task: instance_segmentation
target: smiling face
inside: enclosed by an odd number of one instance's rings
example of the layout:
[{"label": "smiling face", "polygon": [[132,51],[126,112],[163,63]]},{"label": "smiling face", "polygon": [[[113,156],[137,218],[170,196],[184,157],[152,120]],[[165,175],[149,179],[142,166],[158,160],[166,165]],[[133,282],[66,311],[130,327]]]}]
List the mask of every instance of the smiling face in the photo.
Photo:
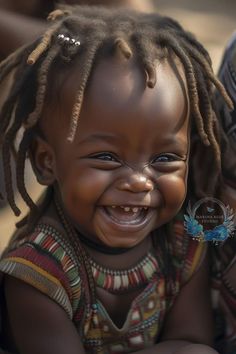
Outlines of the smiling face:
[{"label": "smiling face", "polygon": [[[54,115],[60,115],[57,134],[53,134],[56,128],[55,124],[47,126],[46,119],[42,121],[42,126],[53,153],[52,162],[54,176],[58,184],[65,210],[83,234],[112,247],[132,247],[140,242],[152,231],[172,219],[181,207],[186,195],[188,148],[188,114],[183,71],[180,64],[176,64],[175,71],[167,61],[157,65],[157,83],[154,89],[147,88],[142,71],[133,60],[121,63],[114,59],[100,61],[93,74],[85,97],[76,135],[72,143],[67,140],[71,112],[77,87],[76,69],[64,86],[62,94],[64,107],[59,107]],[[175,72],[177,66],[182,80],[178,79]]]}]

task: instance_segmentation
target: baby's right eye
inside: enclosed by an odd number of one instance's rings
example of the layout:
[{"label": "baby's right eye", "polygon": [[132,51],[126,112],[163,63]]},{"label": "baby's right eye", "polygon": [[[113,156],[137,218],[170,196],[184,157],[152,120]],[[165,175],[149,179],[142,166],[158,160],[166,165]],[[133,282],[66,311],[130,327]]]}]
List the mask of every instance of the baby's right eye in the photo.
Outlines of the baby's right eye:
[{"label": "baby's right eye", "polygon": [[119,158],[113,153],[107,152],[103,152],[99,153],[93,154],[89,156],[88,157],[91,162],[89,167],[103,170],[113,170],[118,168],[121,166],[121,162]]},{"label": "baby's right eye", "polygon": [[89,158],[94,159],[103,160],[101,161],[115,162],[119,162],[119,159],[114,154],[107,152],[101,152],[103,153],[94,154],[90,156],[89,157]]}]

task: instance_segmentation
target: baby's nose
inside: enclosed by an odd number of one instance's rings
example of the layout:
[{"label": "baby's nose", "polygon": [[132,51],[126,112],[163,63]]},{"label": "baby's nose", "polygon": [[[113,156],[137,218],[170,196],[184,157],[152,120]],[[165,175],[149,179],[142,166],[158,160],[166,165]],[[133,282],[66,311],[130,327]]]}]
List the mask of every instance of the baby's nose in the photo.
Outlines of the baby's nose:
[{"label": "baby's nose", "polygon": [[146,176],[142,174],[138,173],[133,173],[126,178],[127,179],[123,179],[120,181],[119,188],[120,190],[124,191],[128,191],[136,193],[144,192],[148,192],[153,190],[154,188],[154,184],[152,180]]}]

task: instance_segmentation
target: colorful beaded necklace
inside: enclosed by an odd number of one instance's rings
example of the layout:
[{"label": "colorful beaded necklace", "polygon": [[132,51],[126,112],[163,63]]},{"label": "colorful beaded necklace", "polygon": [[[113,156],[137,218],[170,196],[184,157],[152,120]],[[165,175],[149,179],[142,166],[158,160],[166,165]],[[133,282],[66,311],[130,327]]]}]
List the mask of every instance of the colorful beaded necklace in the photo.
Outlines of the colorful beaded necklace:
[{"label": "colorful beaded necklace", "polygon": [[105,268],[95,263],[91,258],[89,259],[91,266],[94,279],[97,286],[104,289],[114,293],[118,292],[120,293],[125,292],[128,290],[136,289],[148,283],[156,272],[158,268],[158,263],[156,258],[149,252],[137,265],[129,269],[121,270],[113,270]]}]

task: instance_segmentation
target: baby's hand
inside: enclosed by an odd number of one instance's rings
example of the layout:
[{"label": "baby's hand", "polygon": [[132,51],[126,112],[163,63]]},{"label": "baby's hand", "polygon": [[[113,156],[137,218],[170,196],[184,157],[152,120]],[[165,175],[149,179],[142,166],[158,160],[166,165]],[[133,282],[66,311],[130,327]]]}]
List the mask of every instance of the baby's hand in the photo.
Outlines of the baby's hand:
[{"label": "baby's hand", "polygon": [[206,345],[200,344],[189,344],[177,350],[174,354],[218,354],[218,352],[212,348]]}]

